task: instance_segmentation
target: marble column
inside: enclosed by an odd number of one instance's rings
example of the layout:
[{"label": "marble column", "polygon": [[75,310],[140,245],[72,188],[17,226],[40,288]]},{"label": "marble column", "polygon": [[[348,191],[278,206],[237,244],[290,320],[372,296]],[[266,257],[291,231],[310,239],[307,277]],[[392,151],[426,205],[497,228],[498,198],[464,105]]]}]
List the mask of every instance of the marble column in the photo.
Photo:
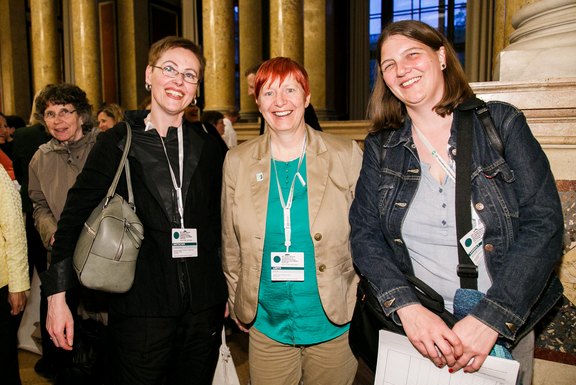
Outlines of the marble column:
[{"label": "marble column", "polygon": [[71,36],[73,55],[74,83],[86,92],[88,99],[96,110],[102,102],[102,92],[101,73],[100,56],[99,35],[97,13],[97,4],[92,0],[76,0],[70,2],[70,10]]},{"label": "marble column", "polygon": [[25,8],[20,0],[5,0],[0,3],[0,24],[2,27],[0,30],[0,46],[2,50],[0,62],[2,85],[1,89],[2,95],[2,103],[1,110],[6,114],[15,114],[20,116],[27,120],[31,108],[30,81],[27,69],[29,64],[26,40],[26,19]]},{"label": "marble column", "polygon": [[304,65],[304,22],[303,15],[304,13],[303,0],[270,0],[270,58],[280,56],[289,57]]},{"label": "marble column", "polygon": [[207,63],[205,71],[204,82],[205,103],[204,110],[214,110],[225,111],[235,106],[234,86],[235,78],[234,45],[233,4],[233,0],[203,0],[202,4],[203,36],[203,48]]},{"label": "marble column", "polygon": [[31,45],[34,87],[35,92],[43,88],[48,84],[58,83],[62,81],[61,62],[61,55],[56,21],[57,17],[54,0],[30,0],[31,35]]},{"label": "marble column", "polygon": [[311,101],[317,113],[320,117],[325,115],[326,105],[326,0],[307,0],[304,4],[304,65],[309,75],[311,92]]},{"label": "marble column", "polygon": [[120,71],[119,75],[121,96],[121,105],[126,109],[136,109],[148,94],[145,90],[144,86],[145,82],[145,71],[147,63],[147,54],[149,47],[148,13],[147,2],[132,0],[123,0],[117,2],[118,20],[120,21],[118,26],[119,52],[119,63]]},{"label": "marble column", "polygon": [[199,42],[197,4],[197,0],[182,0],[182,36],[186,38],[191,40],[196,43],[199,44]]},{"label": "marble column", "polygon": [[512,19],[512,26],[516,29],[510,36],[510,44],[503,49],[499,57],[498,79],[503,81],[518,80],[543,80],[551,78],[557,78],[576,77],[576,2],[572,0],[541,0],[525,6],[515,13]]},{"label": "marble column", "polygon": [[258,114],[258,108],[253,97],[248,95],[248,87],[244,75],[247,70],[262,61],[262,28],[261,23],[262,17],[261,0],[238,0],[239,8],[239,63],[240,67],[239,71],[240,91],[240,106],[241,116],[243,120],[252,120],[257,118]]},{"label": "marble column", "polygon": [[[495,0],[494,20],[493,57],[494,66],[497,66],[499,54],[509,43],[510,36],[514,30],[512,23],[512,17],[518,10],[524,6],[540,0]],[[483,1],[481,0],[472,0],[475,1]]]}]

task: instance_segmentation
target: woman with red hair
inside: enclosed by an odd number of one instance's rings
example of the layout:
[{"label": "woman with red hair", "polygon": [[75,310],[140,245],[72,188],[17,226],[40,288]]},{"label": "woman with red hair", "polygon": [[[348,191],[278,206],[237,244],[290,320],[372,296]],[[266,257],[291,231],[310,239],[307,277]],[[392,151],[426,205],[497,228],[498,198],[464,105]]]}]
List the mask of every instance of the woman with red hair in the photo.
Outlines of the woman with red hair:
[{"label": "woman with red hair", "polygon": [[255,82],[255,98],[268,127],[264,134],[230,150],[225,158],[222,200],[223,265],[228,285],[230,314],[241,330],[249,333],[249,360],[252,385],[298,384],[302,379],[305,384],[328,383],[338,385],[352,384],[357,368],[357,362],[348,345],[348,330],[354,307],[357,279],[352,263],[349,241],[348,213],[361,164],[361,151],[356,142],[316,131],[304,122],[304,112],[311,99],[308,77],[304,68],[289,58],[277,57],[262,64],[257,72]]}]

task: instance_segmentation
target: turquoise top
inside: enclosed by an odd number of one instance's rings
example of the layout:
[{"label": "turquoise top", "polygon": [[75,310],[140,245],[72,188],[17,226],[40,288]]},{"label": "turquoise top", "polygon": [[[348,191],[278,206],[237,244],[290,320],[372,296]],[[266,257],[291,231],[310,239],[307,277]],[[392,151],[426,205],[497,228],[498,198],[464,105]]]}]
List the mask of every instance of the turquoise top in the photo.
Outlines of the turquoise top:
[{"label": "turquoise top", "polygon": [[[264,247],[257,314],[254,326],[261,332],[272,339],[285,344],[296,345],[310,345],[330,340],[339,336],[348,330],[349,326],[338,326],[330,322],[323,309],[318,291],[313,243],[310,233],[307,188],[296,177],[294,196],[291,211],[291,222],[292,230],[290,252],[304,252],[304,281],[271,281],[271,252],[286,252],[285,241],[283,211],[279,196],[274,165],[271,163],[271,172]],[[291,184],[298,167],[298,159],[288,162],[275,162],[284,201],[287,201]],[[306,158],[304,157],[300,170],[301,175],[306,182]]]}]

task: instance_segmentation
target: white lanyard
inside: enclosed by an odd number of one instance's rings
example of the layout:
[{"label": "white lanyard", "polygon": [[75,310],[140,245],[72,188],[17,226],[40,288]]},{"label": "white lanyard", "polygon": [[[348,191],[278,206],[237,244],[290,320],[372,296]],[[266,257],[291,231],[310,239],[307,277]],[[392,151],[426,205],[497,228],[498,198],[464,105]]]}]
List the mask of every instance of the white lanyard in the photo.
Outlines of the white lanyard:
[{"label": "white lanyard", "polygon": [[284,224],[285,240],[286,252],[289,253],[289,248],[291,244],[291,229],[290,212],[293,200],[294,191],[295,187],[295,181],[297,176],[304,187],[305,183],[303,177],[300,175],[299,170],[303,160],[305,154],[306,144],[306,136],[303,143],[301,155],[300,155],[296,171],[292,181],[288,198],[285,203],[280,183],[279,182],[278,174],[275,160],[272,153],[272,144],[270,147],[271,155],[275,173],[278,191],[279,196],[281,205],[283,209]]},{"label": "white lanyard", "polygon": [[[456,183],[456,178],[454,169],[447,164],[443,158],[439,155],[437,151],[428,140],[424,135],[417,127],[413,125],[413,129],[414,128],[418,136],[426,147],[431,153],[432,155],[444,170],[453,182]],[[471,209],[472,217],[472,227],[482,227],[484,226],[480,219],[471,202],[472,210]]]},{"label": "white lanyard", "polygon": [[166,158],[168,162],[171,177],[174,189],[175,189],[177,198],[177,203],[179,215],[180,216],[181,228],[184,229],[183,206],[182,192],[183,174],[183,133],[182,124],[177,128],[178,142],[178,148],[179,170],[179,180],[180,184],[177,183],[167,152],[164,142],[161,136],[160,137]]},{"label": "white lanyard", "polygon": [[438,152],[432,145],[420,130],[414,125],[412,125],[418,136],[425,146],[430,152],[431,154],[454,183],[456,182],[456,177],[454,169],[440,156]]}]

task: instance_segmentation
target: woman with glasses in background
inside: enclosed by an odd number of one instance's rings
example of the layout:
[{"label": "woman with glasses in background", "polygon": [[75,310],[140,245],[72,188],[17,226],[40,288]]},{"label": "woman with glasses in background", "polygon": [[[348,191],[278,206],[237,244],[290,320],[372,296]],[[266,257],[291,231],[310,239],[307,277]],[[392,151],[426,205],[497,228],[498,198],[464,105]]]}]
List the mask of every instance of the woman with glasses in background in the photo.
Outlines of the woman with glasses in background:
[{"label": "woman with glasses in background", "polygon": [[[219,353],[227,293],[219,255],[221,238],[220,223],[220,201],[223,156],[215,140],[203,130],[200,123],[191,123],[183,119],[184,109],[194,103],[205,64],[200,48],[190,40],[171,36],[154,43],[150,49],[145,76],[146,89],[151,93],[150,111],[126,111],[125,118],[132,130],[132,141],[128,157],[136,212],[144,227],[144,238],[140,249],[133,286],[127,293],[110,294],[108,326],[113,384],[184,384],[211,385]],[[69,194],[58,228],[51,267],[41,278],[49,300],[48,329],[55,345],[70,350],[74,343],[73,320],[66,303],[67,291],[78,285],[71,261],[78,236],[88,216],[104,197],[113,179],[123,152],[127,130],[126,123],[121,123],[100,134],[83,170]],[[187,234],[196,241],[196,247],[179,246],[172,241]],[[126,199],[128,195],[126,183],[123,176],[116,191]]]},{"label": "woman with glasses in background", "polygon": [[[34,208],[33,216],[35,225],[46,249],[50,251],[54,242],[54,236],[66,199],[67,193],[81,171],[90,151],[94,144],[99,130],[93,127],[91,106],[84,91],[73,84],[54,84],[46,86],[35,99],[36,110],[35,117],[44,124],[52,139],[39,147],[29,164],[29,179],[28,192]],[[71,354],[54,348],[44,327],[42,327],[42,335],[43,357],[37,362],[35,369],[38,374],[48,378],[53,378],[71,363]],[[42,290],[40,315],[41,325],[45,325],[47,308],[46,293]],[[50,254],[47,261],[50,262]]]}]

